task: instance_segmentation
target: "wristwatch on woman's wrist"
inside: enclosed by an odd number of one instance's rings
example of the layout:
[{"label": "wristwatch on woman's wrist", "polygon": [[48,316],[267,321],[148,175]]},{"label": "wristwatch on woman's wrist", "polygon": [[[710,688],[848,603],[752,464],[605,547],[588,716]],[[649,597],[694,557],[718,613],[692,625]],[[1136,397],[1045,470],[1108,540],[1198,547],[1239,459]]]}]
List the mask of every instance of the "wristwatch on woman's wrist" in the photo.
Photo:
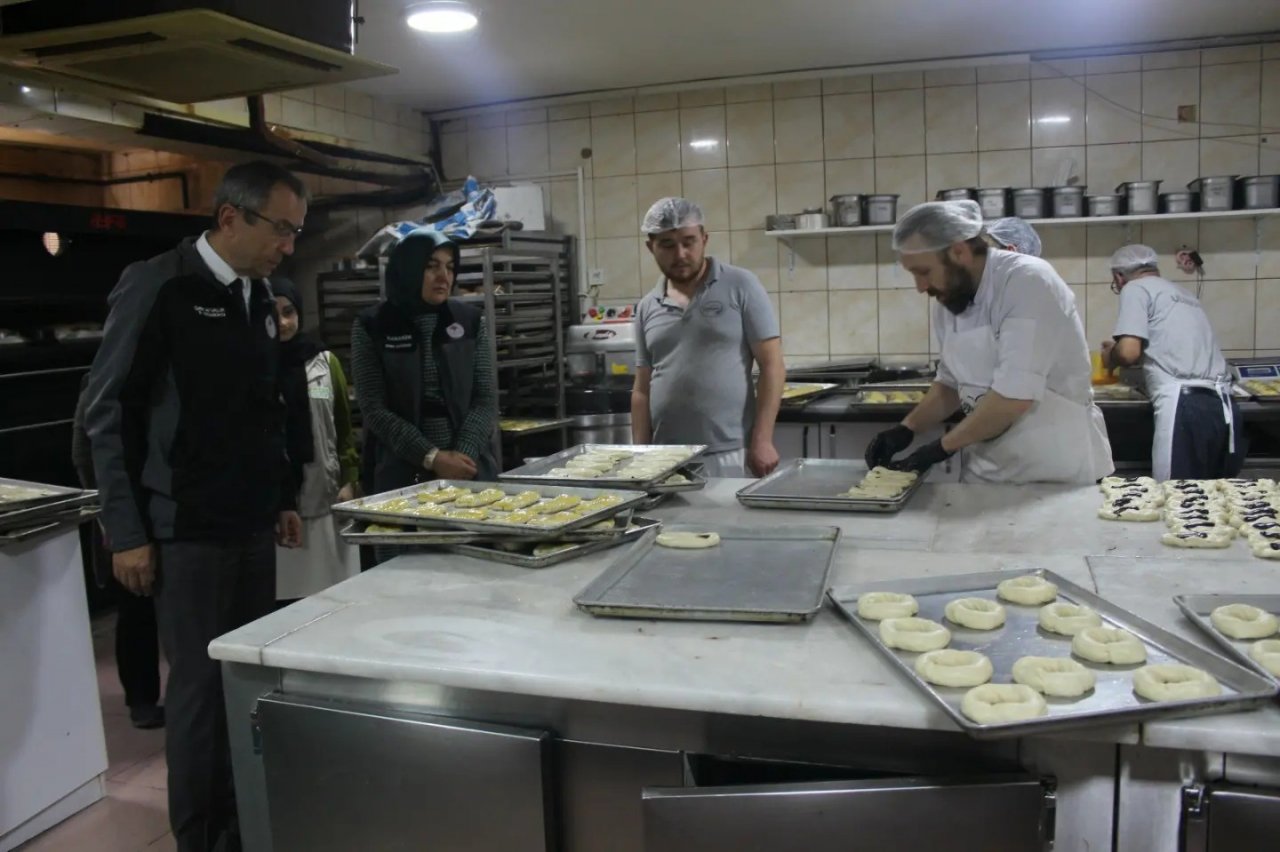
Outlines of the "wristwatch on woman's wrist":
[{"label": "wristwatch on woman's wrist", "polygon": [[439,452],[439,448],[433,448],[424,456],[423,465],[427,470],[434,470],[434,463]]}]

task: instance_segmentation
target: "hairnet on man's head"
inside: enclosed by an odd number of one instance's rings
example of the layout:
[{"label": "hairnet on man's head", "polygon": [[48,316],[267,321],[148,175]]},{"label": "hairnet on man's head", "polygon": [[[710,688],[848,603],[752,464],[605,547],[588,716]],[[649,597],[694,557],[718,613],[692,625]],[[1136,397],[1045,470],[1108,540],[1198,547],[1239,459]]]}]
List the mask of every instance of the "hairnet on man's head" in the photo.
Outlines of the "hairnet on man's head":
[{"label": "hairnet on man's head", "polygon": [[927,202],[911,208],[896,225],[893,234],[893,249],[900,253],[917,253],[943,250],[954,243],[968,240],[979,235],[983,227],[982,213],[978,204],[970,200]]},{"label": "hairnet on man's head", "polygon": [[651,206],[643,219],[642,232],[647,235],[653,235],[666,231],[687,227],[704,225],[704,217],[702,209],[695,203],[683,197],[666,197],[660,199]]},{"label": "hairnet on man's head", "polygon": [[1145,268],[1158,269],[1158,255],[1154,249],[1148,246],[1140,244],[1130,244],[1119,249],[1111,256],[1110,267],[1113,271],[1126,274]]},{"label": "hairnet on man's head", "polygon": [[985,226],[986,233],[1001,247],[1011,247],[1014,252],[1037,257],[1041,256],[1042,244],[1037,232],[1023,219],[1016,217],[1007,217],[992,221]]}]

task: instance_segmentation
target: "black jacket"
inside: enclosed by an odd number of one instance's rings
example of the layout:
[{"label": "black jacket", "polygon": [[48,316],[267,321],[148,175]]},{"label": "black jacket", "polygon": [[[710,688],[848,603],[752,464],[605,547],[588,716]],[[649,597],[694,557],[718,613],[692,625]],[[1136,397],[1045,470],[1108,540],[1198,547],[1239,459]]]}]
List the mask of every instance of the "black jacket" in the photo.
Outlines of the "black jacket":
[{"label": "black jacket", "polygon": [[256,533],[273,526],[279,509],[292,507],[292,490],[282,487],[288,478],[283,429],[284,411],[277,380],[279,362],[276,305],[267,281],[252,281],[247,318],[243,300],[215,278],[189,238],[173,250],[127,268],[108,299],[111,309],[89,379],[86,426],[91,442],[105,527],[112,550],[117,552],[157,540],[210,540]]}]

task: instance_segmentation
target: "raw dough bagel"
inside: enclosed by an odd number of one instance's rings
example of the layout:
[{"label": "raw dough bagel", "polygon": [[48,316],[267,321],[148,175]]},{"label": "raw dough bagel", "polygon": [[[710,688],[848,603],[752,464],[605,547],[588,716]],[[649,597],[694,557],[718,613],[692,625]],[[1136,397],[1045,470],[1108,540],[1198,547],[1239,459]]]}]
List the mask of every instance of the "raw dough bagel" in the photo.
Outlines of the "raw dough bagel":
[{"label": "raw dough bagel", "polygon": [[936,622],[926,619],[911,617],[891,618],[880,621],[879,633],[881,640],[889,647],[915,652],[923,652],[935,650],[945,647],[949,643],[951,636],[950,631]]},{"label": "raw dough bagel", "polygon": [[980,724],[1004,723],[1026,720],[1047,714],[1047,705],[1041,694],[1029,686],[1021,684],[985,684],[970,689],[962,699],[961,710],[966,717]]},{"label": "raw dough bagel", "polygon": [[664,532],[657,536],[656,543],[664,547],[678,549],[703,549],[719,546],[721,537],[715,532],[700,533],[692,532]]},{"label": "raw dough bagel", "polygon": [[986,656],[974,651],[942,649],[924,653],[916,660],[915,670],[922,678],[930,683],[950,687],[971,687],[988,682],[993,674],[993,666]]},{"label": "raw dough bagel", "polygon": [[910,595],[891,592],[870,592],[859,596],[857,606],[858,615],[864,618],[878,621],[889,618],[901,618],[915,615],[919,609],[918,603],[914,597]]},{"label": "raw dough bagel", "polygon": [[1274,635],[1280,628],[1280,620],[1270,613],[1248,604],[1231,604],[1215,608],[1209,616],[1214,627],[1226,636],[1235,639],[1261,639]]},{"label": "raw dough bagel", "polygon": [[1280,677],[1280,639],[1265,639],[1253,643],[1250,648],[1249,657],[1259,664],[1274,676]]},{"label": "raw dough bagel", "polygon": [[1118,628],[1104,627],[1089,627],[1079,632],[1073,638],[1071,648],[1073,653],[1082,658],[1091,662],[1118,665],[1129,665],[1145,662],[1147,656],[1145,646],[1137,637],[1127,631]]},{"label": "raw dough bagel", "polygon": [[1029,656],[1020,658],[1012,666],[1012,676],[1015,682],[1026,685],[1044,694],[1057,697],[1072,698],[1078,697],[1093,689],[1097,683],[1094,673],[1075,660],[1067,658]]},{"label": "raw dough bagel", "polygon": [[1174,701],[1210,697],[1221,694],[1221,686],[1211,675],[1200,669],[1182,664],[1167,663],[1144,666],[1133,673],[1133,690],[1138,696],[1154,701]]},{"label": "raw dough bagel", "polygon": [[1168,546],[1182,548],[1213,549],[1220,549],[1230,547],[1235,532],[1226,532],[1228,528],[1220,527],[1215,530],[1207,531],[1167,532],[1161,538],[1162,543]]},{"label": "raw dough bagel", "polygon": [[1134,503],[1118,504],[1111,502],[1106,502],[1098,510],[1098,517],[1105,520],[1143,522],[1152,522],[1160,520],[1162,516],[1162,510],[1153,503]]},{"label": "raw dough bagel", "polygon": [[971,597],[955,599],[947,603],[944,609],[945,617],[950,621],[967,628],[981,630],[991,630],[1002,626],[1006,620],[1006,611],[1004,606],[986,599]]},{"label": "raw dough bagel", "polygon": [[1038,575],[1025,575],[1000,582],[997,587],[997,593],[1000,598],[1020,605],[1038,605],[1047,603],[1056,598],[1058,590],[1057,586]]},{"label": "raw dough bagel", "polygon": [[1039,625],[1047,631],[1067,636],[1073,636],[1088,627],[1100,626],[1102,622],[1097,612],[1087,607],[1065,602],[1055,602],[1042,607],[1039,612]]}]

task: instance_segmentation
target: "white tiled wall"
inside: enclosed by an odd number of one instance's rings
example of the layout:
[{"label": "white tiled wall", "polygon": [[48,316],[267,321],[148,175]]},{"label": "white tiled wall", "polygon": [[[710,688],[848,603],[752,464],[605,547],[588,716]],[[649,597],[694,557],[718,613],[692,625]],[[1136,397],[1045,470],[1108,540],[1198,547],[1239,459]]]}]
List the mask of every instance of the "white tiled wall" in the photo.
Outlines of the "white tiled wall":
[{"label": "white tiled wall", "polygon": [[[264,96],[265,120],[287,127],[333,137],[335,141],[360,149],[421,157],[430,150],[429,126],[422,112],[339,85],[297,90]],[[545,139],[532,145],[528,144],[529,134],[521,133],[514,118],[509,129],[499,124],[495,148],[500,150],[504,169],[509,148],[516,163],[532,149],[532,158],[522,164],[545,171]],[[205,117],[233,123],[248,123],[248,113],[244,98],[198,104],[196,112]]]},{"label": "white tiled wall", "polygon": [[[795,241],[795,254],[762,231],[766,214],[823,206],[831,195],[848,192],[900,193],[900,211],[952,186],[1050,186],[1069,179],[1106,193],[1123,180],[1162,179],[1170,190],[1200,175],[1280,173],[1280,45],[1267,45],[912,72],[721,88],[476,115],[440,123],[445,177],[528,175],[583,167],[588,178],[585,235],[588,266],[604,271],[604,301],[636,300],[657,278],[638,228],[639,219],[653,199],[677,193],[697,200],[706,210],[713,254],[755,271],[778,304],[789,362],[853,355],[926,356],[931,352],[927,299],[915,293],[908,275],[896,266],[886,236],[861,235]],[[1166,259],[1163,270],[1173,280],[1188,282],[1172,265],[1172,256],[1183,244],[1198,247],[1207,264],[1202,296],[1225,349],[1239,353],[1280,349],[1280,217],[1267,219],[1042,228],[1045,254],[1075,291],[1093,343],[1109,335],[1116,310],[1106,262],[1111,252],[1126,241],[1149,241]],[[545,180],[551,219],[563,231],[583,236],[573,179]],[[1199,120],[1177,123],[1178,106],[1194,106]]]}]

